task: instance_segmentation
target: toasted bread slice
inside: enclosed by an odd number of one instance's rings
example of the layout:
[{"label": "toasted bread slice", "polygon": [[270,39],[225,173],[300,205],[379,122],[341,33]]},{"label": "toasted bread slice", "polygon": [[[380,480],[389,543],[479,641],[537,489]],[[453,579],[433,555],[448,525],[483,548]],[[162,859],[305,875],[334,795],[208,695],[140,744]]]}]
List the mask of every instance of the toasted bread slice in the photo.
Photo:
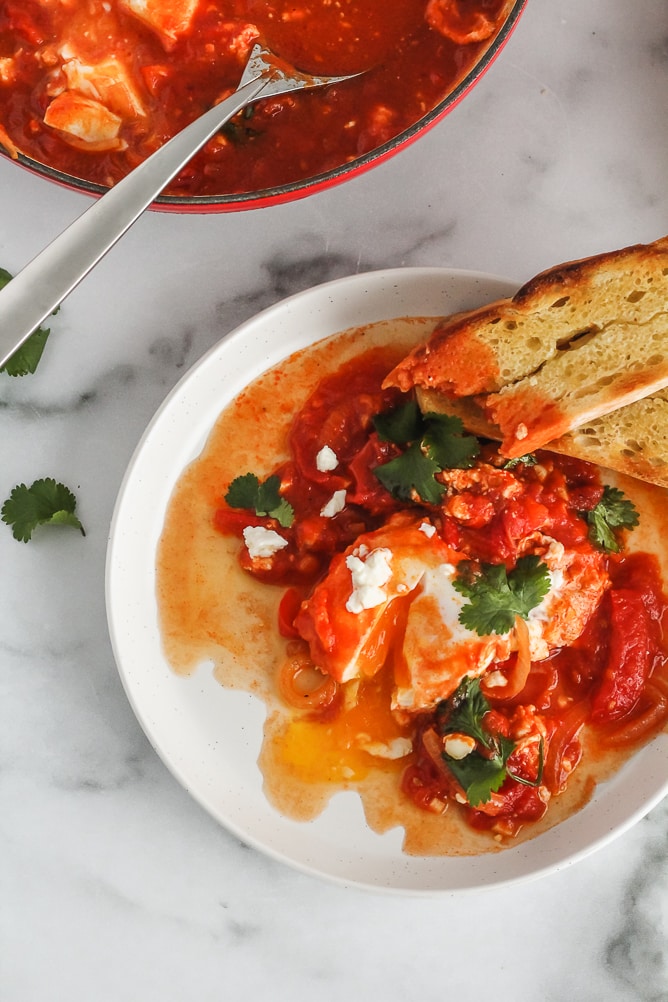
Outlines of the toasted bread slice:
[{"label": "toasted bread slice", "polygon": [[643,325],[668,311],[668,236],[649,244],[642,244],[560,265],[535,276],[512,297],[445,319],[435,330],[428,343],[417,347],[390,374],[386,383],[405,390],[418,385],[456,396],[492,393],[535,372],[550,359],[588,333],[601,331],[612,325]]},{"label": "toasted bread slice", "polygon": [[668,387],[668,236],[648,245],[641,244],[562,265],[537,275],[513,297],[442,321],[427,343],[416,348],[389,375],[385,384],[434,390],[455,398],[475,396],[486,420],[496,427],[502,453],[511,458],[530,452],[608,414]]},{"label": "toasted bread slice", "polygon": [[668,386],[668,283],[667,279],[665,311],[642,323],[613,323],[597,333],[579,340],[547,361],[537,372],[486,397],[483,406],[486,415],[499,428],[502,435],[502,453],[512,458],[533,451],[567,432]]},{"label": "toasted bread slice", "polygon": [[[668,388],[585,424],[545,445],[546,450],[582,459],[668,489]],[[481,437],[500,440],[500,431],[486,417],[484,412],[473,398],[451,398],[432,390],[417,388],[417,399],[422,412],[444,413],[459,417],[467,430]]]}]

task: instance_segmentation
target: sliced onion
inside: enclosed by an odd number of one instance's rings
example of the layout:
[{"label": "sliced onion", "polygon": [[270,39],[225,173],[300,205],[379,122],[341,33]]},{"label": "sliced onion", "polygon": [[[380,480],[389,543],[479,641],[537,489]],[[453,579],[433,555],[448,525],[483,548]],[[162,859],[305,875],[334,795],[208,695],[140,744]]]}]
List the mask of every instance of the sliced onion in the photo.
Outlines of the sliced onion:
[{"label": "sliced onion", "polygon": [[282,697],[290,706],[307,710],[315,710],[324,709],[332,703],[338,692],[338,684],[332,677],[324,674],[312,663],[306,645],[295,643],[288,645],[288,656],[279,673],[278,685]]},{"label": "sliced onion", "polygon": [[511,699],[520,694],[525,687],[531,668],[530,638],[527,624],[521,616],[516,615],[514,628],[517,642],[517,656],[513,665],[504,674],[507,680],[507,685],[490,687],[486,686],[484,676],[481,681],[481,689],[486,696],[498,701]]},{"label": "sliced onion", "polygon": [[429,758],[442,776],[452,783],[453,777],[442,756],[443,750],[443,744],[441,739],[434,728],[430,727],[423,732],[422,737],[423,746]]},{"label": "sliced onion", "polygon": [[563,767],[563,762],[566,751],[575,739],[590,713],[590,706],[586,700],[573,705],[563,718],[557,729],[551,737],[543,775],[543,784],[549,789],[552,794],[557,794],[563,789],[568,773]]},{"label": "sliced onion", "polygon": [[627,723],[606,734],[603,740],[606,745],[611,746],[634,743],[649,736],[658,729],[668,716],[668,697],[662,692],[660,687],[648,681],[644,689],[644,695],[649,698],[649,703],[642,713],[634,717]]}]

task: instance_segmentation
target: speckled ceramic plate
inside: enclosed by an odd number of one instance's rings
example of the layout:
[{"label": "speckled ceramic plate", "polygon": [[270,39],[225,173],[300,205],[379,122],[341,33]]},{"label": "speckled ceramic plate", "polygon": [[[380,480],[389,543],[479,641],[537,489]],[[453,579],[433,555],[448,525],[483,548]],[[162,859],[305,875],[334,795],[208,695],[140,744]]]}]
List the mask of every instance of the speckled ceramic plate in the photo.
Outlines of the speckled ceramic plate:
[{"label": "speckled ceramic plate", "polygon": [[486,275],[440,269],[401,269],[364,274],[332,282],[285,300],[241,326],[206,354],[175,387],[150,423],[127,470],[112,521],[107,560],[107,608],[111,637],[123,685],[140,723],[162,760],[197,802],[246,843],[297,868],[343,884],[395,892],[431,895],[483,888],[535,877],[578,860],[629,828],[668,792],[668,735],[662,735],[637,753],[614,779],[601,785],[585,808],[565,822],[523,845],[483,856],[420,858],[403,854],[400,829],[378,836],[367,827],[358,795],[339,793],[316,821],[299,823],[278,814],[264,797],[257,759],[261,744],[265,707],[252,696],[222,688],[206,665],[189,677],[178,676],[169,668],[162,651],[155,594],[156,549],[170,495],[184,467],[199,454],[220,411],[249,381],[293,352],[327,336],[361,324],[404,316],[439,316],[478,305],[514,291],[514,284]]}]

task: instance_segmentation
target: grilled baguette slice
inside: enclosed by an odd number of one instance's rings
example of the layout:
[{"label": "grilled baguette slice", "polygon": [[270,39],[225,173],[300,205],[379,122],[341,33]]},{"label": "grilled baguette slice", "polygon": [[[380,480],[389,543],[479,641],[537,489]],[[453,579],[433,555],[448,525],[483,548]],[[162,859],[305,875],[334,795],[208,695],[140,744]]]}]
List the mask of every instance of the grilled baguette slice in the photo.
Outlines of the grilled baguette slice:
[{"label": "grilled baguette slice", "polygon": [[533,373],[570,344],[583,346],[583,335],[600,331],[612,325],[643,325],[668,310],[668,236],[649,244],[642,244],[561,265],[539,274],[522,287],[514,296],[446,319],[440,323],[427,343],[417,347],[390,374],[387,383],[407,390],[414,386],[431,388],[456,397],[494,392]]},{"label": "grilled baguette slice", "polygon": [[[585,460],[668,489],[668,388],[585,424],[545,445],[547,450]],[[417,399],[423,412],[447,413],[460,418],[466,429],[479,436],[499,440],[500,432],[486,417],[483,411],[473,398],[450,398],[436,391],[417,388]]]},{"label": "grilled baguette slice", "polygon": [[545,446],[583,424],[587,426],[609,413],[668,387],[668,236],[652,244],[638,245],[559,266],[532,278],[514,297],[442,321],[426,344],[415,349],[390,375],[385,384],[436,390],[454,398],[476,396],[488,422],[496,427],[502,453],[512,458]]},{"label": "grilled baguette slice", "polygon": [[[579,341],[546,362],[537,372],[486,397],[483,406],[486,415],[500,429],[502,436],[501,452],[509,457],[516,457],[541,447],[563,434],[668,386],[668,314],[662,313],[642,324],[614,323],[583,341]],[[668,287],[666,297],[668,308]]]}]

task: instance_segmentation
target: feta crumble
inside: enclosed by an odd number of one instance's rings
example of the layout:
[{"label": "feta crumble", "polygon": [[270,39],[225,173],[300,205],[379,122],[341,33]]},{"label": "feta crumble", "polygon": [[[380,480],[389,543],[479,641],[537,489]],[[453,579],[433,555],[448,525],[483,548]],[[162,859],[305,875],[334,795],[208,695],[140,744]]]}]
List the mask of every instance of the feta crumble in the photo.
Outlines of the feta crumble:
[{"label": "feta crumble", "polygon": [[391,760],[396,760],[402,758],[411,753],[413,746],[411,739],[406,737],[398,737],[386,742],[374,742],[370,740],[361,740],[360,747],[369,754],[375,757]]},{"label": "feta crumble", "polygon": [[452,758],[456,760],[461,760],[468,756],[475,748],[475,739],[469,735],[457,732],[445,736],[443,743],[444,751]]},{"label": "feta crumble", "polygon": [[340,489],[342,490],[335,491],[330,499],[323,507],[320,512],[320,515],[327,518],[331,518],[344,509],[346,502],[346,489]]},{"label": "feta crumble", "polygon": [[346,609],[354,614],[358,614],[364,610],[374,608],[386,601],[387,595],[383,587],[391,578],[392,572],[390,564],[392,557],[392,552],[388,548],[380,547],[369,553],[364,561],[354,554],[347,557],[346,565],[351,571],[353,590],[346,604]]},{"label": "feta crumble", "polygon": [[288,541],[275,531],[261,526],[249,526],[243,529],[243,537],[251,559],[261,559],[270,557],[280,550],[288,545]]},{"label": "feta crumble", "polygon": [[422,522],[419,527],[419,531],[423,532],[424,535],[428,538],[432,538],[436,532],[436,527],[431,524],[427,522]]},{"label": "feta crumble", "polygon": [[319,451],[316,456],[316,467],[319,472],[330,472],[337,468],[339,461],[335,451],[325,444]]}]

